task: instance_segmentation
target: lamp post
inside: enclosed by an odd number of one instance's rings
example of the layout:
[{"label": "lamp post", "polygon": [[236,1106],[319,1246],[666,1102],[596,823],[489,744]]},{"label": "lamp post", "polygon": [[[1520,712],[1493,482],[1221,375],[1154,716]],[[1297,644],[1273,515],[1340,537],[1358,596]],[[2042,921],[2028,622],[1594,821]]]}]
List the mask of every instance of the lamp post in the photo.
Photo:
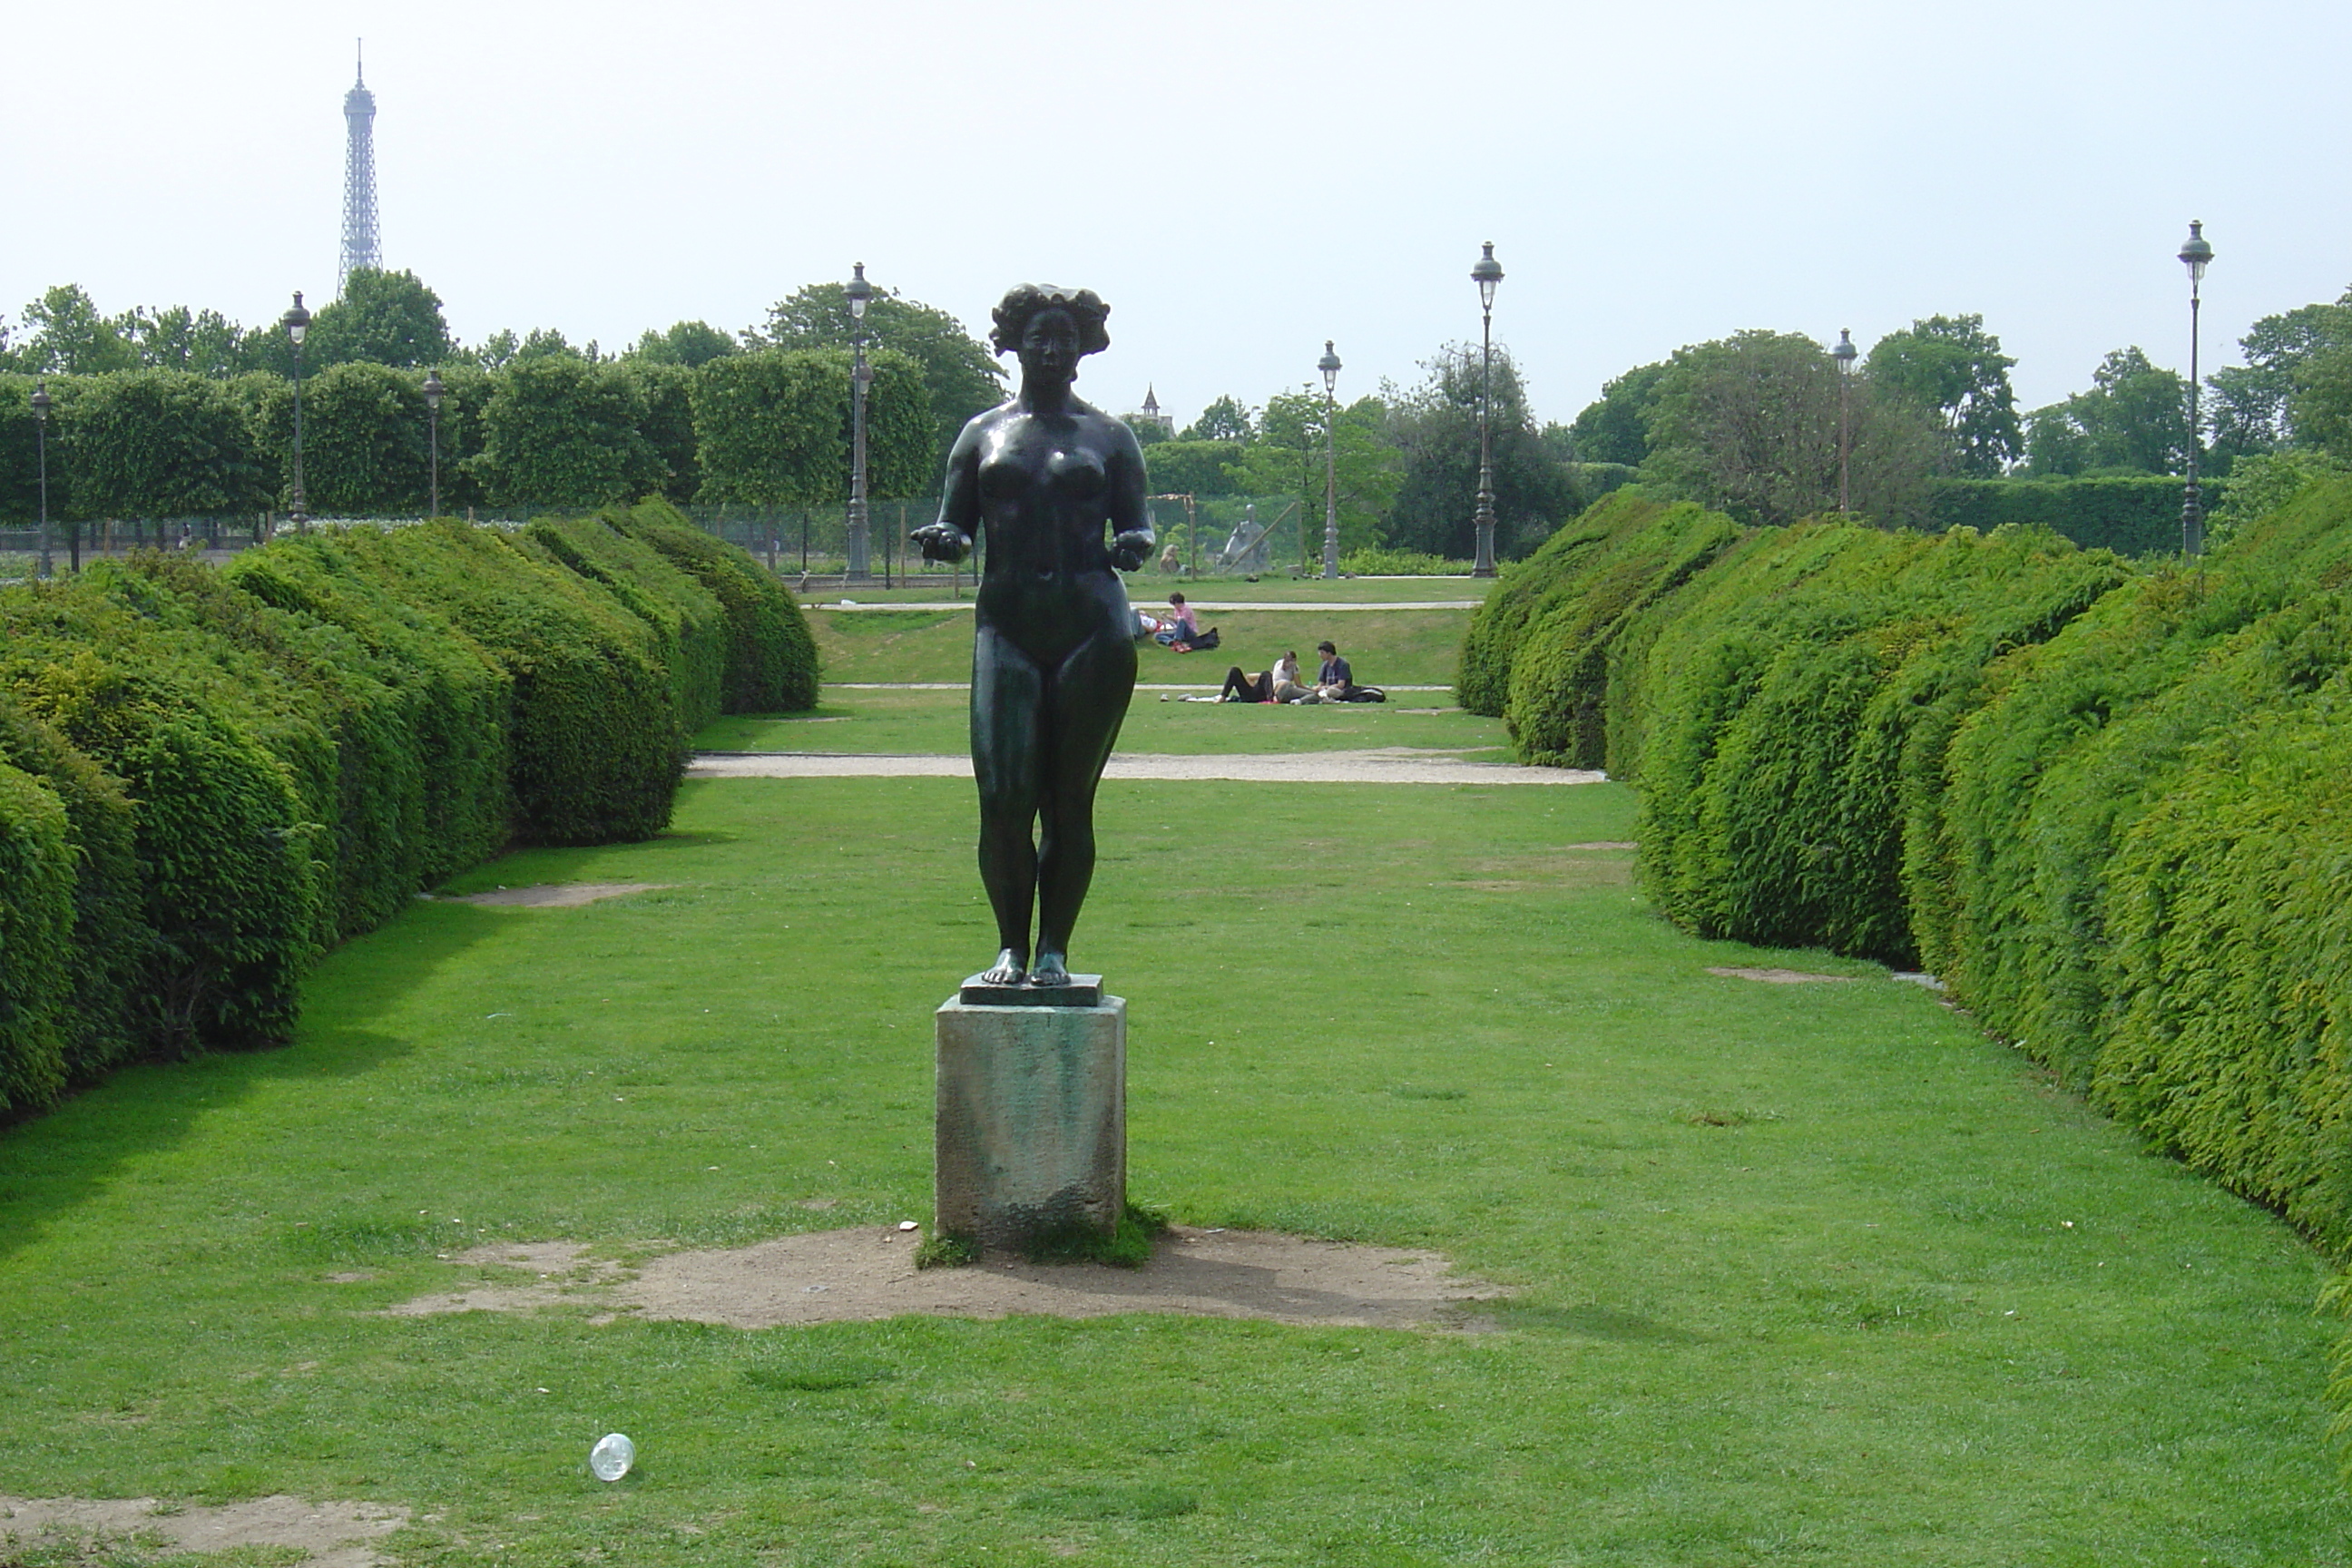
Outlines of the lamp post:
[{"label": "lamp post", "polygon": [[440,512],[438,489],[438,411],[446,388],[437,376],[437,371],[430,371],[421,389],[428,408],[429,441],[429,495],[428,516],[438,516]]},{"label": "lamp post", "polygon": [[1326,512],[1322,577],[1336,580],[1339,545],[1339,534],[1336,512],[1336,378],[1343,364],[1336,353],[1334,341],[1327,339],[1326,353],[1318,363],[1326,388],[1327,479]]},{"label": "lamp post", "polygon": [[2178,256],[2188,270],[2191,283],[2191,372],[2189,379],[2189,437],[2186,482],[2182,512],[2184,552],[2189,558],[2201,556],[2203,542],[2203,511],[2199,473],[2200,441],[2199,359],[2201,280],[2215,251],[2201,234],[2201,221],[2192,221],[2189,237]]},{"label": "lamp post", "polygon": [[293,392],[293,434],[291,486],[289,518],[298,532],[306,531],[308,521],[302,467],[302,422],[301,418],[302,345],[312,314],[303,306],[301,290],[295,291],[292,305],[281,320],[294,350]]},{"label": "lamp post", "polygon": [[846,576],[852,582],[865,582],[870,578],[867,501],[866,396],[872,372],[866,363],[862,321],[874,293],[861,262],[855,264],[853,278],[845,288],[853,320],[853,473],[847,519]]},{"label": "lamp post", "polygon": [[1494,541],[1495,530],[1490,418],[1492,380],[1491,337],[1491,311],[1496,288],[1505,273],[1494,256],[1494,242],[1484,242],[1482,258],[1472,268],[1471,276],[1478,288],[1482,307],[1482,381],[1479,405],[1480,468],[1475,521],[1476,544],[1473,577],[1493,578],[1496,574]]},{"label": "lamp post", "polygon": [[[39,528],[38,575],[45,579],[52,576],[51,541],[48,517],[46,463],[46,424],[53,401],[43,382],[38,382],[29,401],[37,426],[37,446],[38,453]],[[78,528],[73,534],[72,552],[73,570],[79,571]]]},{"label": "lamp post", "polygon": [[1832,351],[1839,375],[1839,435],[1838,456],[1839,487],[1839,511],[1842,517],[1850,512],[1850,457],[1851,446],[1850,388],[1851,374],[1858,351],[1851,340],[1850,330],[1842,328],[1838,343]]}]

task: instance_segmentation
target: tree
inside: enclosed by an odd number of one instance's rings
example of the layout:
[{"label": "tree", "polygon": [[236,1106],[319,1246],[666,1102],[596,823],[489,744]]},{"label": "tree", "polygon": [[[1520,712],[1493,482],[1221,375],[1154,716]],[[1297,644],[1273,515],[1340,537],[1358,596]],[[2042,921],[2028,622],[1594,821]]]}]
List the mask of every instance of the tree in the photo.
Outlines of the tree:
[{"label": "tree", "polygon": [[2090,474],[2166,474],[2184,471],[2188,426],[2186,379],[2154,365],[2138,347],[2110,352],[2095,373],[2093,388],[2029,415],[2027,442],[2028,471],[2035,477],[2071,477]]},{"label": "tree", "polygon": [[586,509],[659,491],[667,475],[661,459],[641,431],[648,409],[636,380],[619,366],[591,362],[576,353],[550,353],[519,360],[498,376],[482,416],[483,449],[467,462],[493,505]]},{"label": "tree", "polygon": [[869,350],[887,349],[907,356],[919,366],[934,426],[931,472],[921,490],[936,489],[955,437],[971,417],[1005,400],[1004,374],[992,353],[947,311],[894,293],[877,292],[870,301],[862,324],[852,316],[843,283],[807,284],[772,308],[763,331],[752,335],[770,346],[784,349],[852,349],[861,327]]},{"label": "tree", "polygon": [[1238,442],[1181,438],[1154,443],[1145,451],[1147,480],[1151,494],[1213,495],[1229,493],[1234,486],[1227,477],[1228,465],[1238,461],[1244,447]]},{"label": "tree", "polygon": [[1249,409],[1228,395],[1219,396],[1207,406],[1197,420],[1180,434],[1179,439],[1189,441],[1219,441],[1247,442],[1255,435],[1254,420]]},{"label": "tree", "polygon": [[[767,506],[811,506],[840,503],[849,495],[852,460],[851,354],[837,349],[799,350],[761,349],[711,362],[696,374],[692,409],[703,474],[698,500]],[[894,351],[882,349],[869,357],[874,377],[868,387],[868,494],[880,500],[926,494],[939,477],[932,465],[934,428],[929,391],[919,363]]]},{"label": "tree", "polygon": [[225,384],[181,372],[140,369],[91,377],[74,390],[69,420],[60,419],[58,444],[73,478],[73,514],[86,520],[184,517],[241,510],[261,505],[265,486],[263,463],[246,414]]},{"label": "tree", "polygon": [[16,366],[27,374],[89,375],[138,368],[139,353],[124,337],[118,323],[101,315],[88,295],[76,284],[51,288],[21,311],[25,336],[15,351]]},{"label": "tree", "polygon": [[[1474,554],[1479,462],[1478,408],[1483,380],[1480,350],[1473,344],[1448,344],[1423,365],[1426,380],[1409,394],[1386,390],[1389,438],[1403,457],[1402,479],[1385,523],[1387,544],[1464,560]],[[1565,472],[1546,453],[1526,406],[1522,382],[1508,351],[1497,346],[1493,352],[1492,447],[1497,556],[1522,555],[1555,530],[1572,508],[1574,494]]]},{"label": "tree", "polygon": [[2293,372],[2293,389],[2287,404],[2288,416],[2297,447],[2315,449],[2338,460],[2352,460],[2352,341],[2343,341],[2319,348],[2306,355]]},{"label": "tree", "polygon": [[[1751,329],[1728,339],[1678,349],[1661,381],[1649,430],[1651,450],[1640,471],[1644,488],[1663,497],[1697,500],[1749,523],[1783,524],[1837,510],[1841,437],[1841,371],[1823,346],[1806,336]],[[1926,481],[1937,468],[1944,442],[1932,418],[1904,395],[1889,392],[1864,372],[1843,389],[1848,399],[1846,448],[1853,510],[1887,525],[1916,521],[1924,513]]]},{"label": "tree", "polygon": [[305,363],[315,369],[360,360],[397,368],[433,368],[446,363],[455,352],[436,294],[410,272],[362,268],[346,277],[341,297],[316,311],[304,345]]},{"label": "tree", "polygon": [[[1326,402],[1322,394],[1311,388],[1297,393],[1278,394],[1268,401],[1259,423],[1258,438],[1244,447],[1227,471],[1230,489],[1250,496],[1297,498],[1303,539],[1319,542],[1326,492]],[[1403,482],[1403,457],[1388,437],[1389,410],[1380,398],[1369,395],[1338,408],[1329,427],[1335,438],[1333,464],[1342,552],[1376,546],[1381,542],[1381,527]]]},{"label": "tree", "polygon": [[211,309],[193,311],[184,305],[152,310],[134,310],[117,319],[117,329],[131,344],[144,367],[177,370],[215,378],[226,378],[257,367],[247,343],[248,335],[235,322]]},{"label": "tree", "polygon": [[733,337],[698,320],[676,321],[667,331],[647,329],[634,346],[624,353],[623,359],[695,369],[712,360],[739,352],[740,346]]},{"label": "tree", "polygon": [[2239,343],[2246,363],[2217,371],[2206,383],[2210,395],[2206,405],[2210,446],[2216,473],[2229,472],[2235,458],[2312,444],[2308,433],[2299,428],[2294,412],[2298,375],[2311,358],[2352,343],[2352,289],[2333,304],[2315,303],[2259,320]]},{"label": "tree", "polygon": [[1669,367],[1663,362],[1636,367],[1604,384],[1601,398],[1581,411],[1568,430],[1573,460],[1639,466],[1649,453],[1649,424],[1656,401],[1658,385]]},{"label": "tree", "polygon": [[1999,339],[1984,331],[1981,314],[1937,316],[1915,321],[1910,329],[1888,334],[1873,346],[1865,363],[1865,373],[1881,390],[1905,395],[1936,413],[1952,439],[1952,469],[1967,477],[1997,478],[2023,453],[2022,437],[2009,374],[2016,360],[2001,353]]},{"label": "tree", "polygon": [[639,429],[667,471],[661,491],[664,498],[680,505],[693,501],[700,486],[702,474],[693,421],[692,395],[698,374],[681,363],[638,359],[625,354],[618,363],[636,382],[647,411]]}]

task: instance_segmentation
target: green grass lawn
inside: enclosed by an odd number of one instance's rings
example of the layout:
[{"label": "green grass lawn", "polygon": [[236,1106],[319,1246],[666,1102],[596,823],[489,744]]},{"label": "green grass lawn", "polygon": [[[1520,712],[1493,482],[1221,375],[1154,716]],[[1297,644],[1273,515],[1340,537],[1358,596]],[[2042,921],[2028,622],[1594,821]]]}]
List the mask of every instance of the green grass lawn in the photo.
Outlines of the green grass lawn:
[{"label": "green grass lawn", "polygon": [[[2321,1261],[2276,1221],[2147,1152],[1923,992],[1864,963],[1695,941],[1659,921],[1630,879],[1633,818],[1625,790],[1116,784],[1102,797],[1103,864],[1073,958],[1129,1000],[1131,1191],[1181,1221],[1433,1247],[1514,1293],[1493,1333],[1346,1330],[1172,1318],[898,1321],[748,1331],[590,1314],[385,1318],[383,1308],[476,1278],[439,1257],[488,1239],[576,1239],[610,1258],[926,1215],[930,1173],[930,1011],[993,947],[973,871],[969,784],[899,779],[689,783],[672,831],[646,845],[517,853],[466,877],[461,889],[575,879],[674,886],[570,911],[425,904],[323,962],[289,1049],[134,1069],[0,1139],[0,1493],[215,1500],[276,1492],[400,1502],[417,1513],[392,1550],[413,1564],[2343,1564],[2352,1518],[2325,1435]],[[1321,714],[1142,705],[1134,724],[1207,739]],[[840,740],[940,727],[960,706],[868,708],[860,698]],[[587,1477],[586,1450],[607,1429],[635,1438],[641,1468],[614,1488]],[[1780,963],[1853,981],[1773,987],[1705,971]]]},{"label": "green grass lawn", "polygon": [[[1226,754],[1409,747],[1482,761],[1508,762],[1507,742],[1499,720],[1482,718],[1450,706],[1450,693],[1400,694],[1389,703],[1305,706],[1203,703],[1159,700],[1160,693],[1139,692],[1118,737],[1119,752]],[[960,690],[836,689],[809,716],[723,718],[704,730],[697,742],[705,749],[761,752],[963,753],[969,746],[968,694]]]},{"label": "green grass lawn", "polygon": [[[1215,689],[1231,666],[1240,665],[1252,673],[1265,669],[1283,650],[1296,651],[1310,679],[1317,662],[1315,644],[1327,638],[1339,645],[1360,680],[1371,685],[1431,684],[1452,686],[1471,612],[1390,610],[1316,613],[1259,610],[1208,613],[1202,619],[1221,631],[1221,647],[1201,654],[1179,655],[1150,642],[1138,644],[1142,682],[1189,682]],[[970,611],[946,608],[885,612],[808,611],[826,682],[969,680],[973,622]]]},{"label": "green grass lawn", "polygon": [[[1483,600],[1494,584],[1467,577],[1345,578],[1327,582],[1317,577],[1293,578],[1277,574],[1262,575],[1255,582],[1241,577],[1171,578],[1150,570],[1123,577],[1132,602],[1141,606],[1162,603],[1172,590],[1208,602],[1350,603],[1468,602]],[[967,571],[958,585],[945,571],[920,574],[906,586],[811,589],[804,602],[832,602],[846,597],[861,603],[912,605],[949,601],[958,594],[969,602],[974,581]],[[790,562],[780,562],[788,583],[795,576]]]}]

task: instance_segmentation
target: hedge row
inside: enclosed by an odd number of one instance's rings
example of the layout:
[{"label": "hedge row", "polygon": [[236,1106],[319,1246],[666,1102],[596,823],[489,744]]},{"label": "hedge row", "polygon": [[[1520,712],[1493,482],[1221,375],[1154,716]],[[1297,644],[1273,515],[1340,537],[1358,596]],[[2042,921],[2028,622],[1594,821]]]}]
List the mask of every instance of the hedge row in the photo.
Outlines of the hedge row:
[{"label": "hedge row", "polygon": [[218,571],[182,557],[150,554],[0,593],[0,1111],[24,1111],[128,1057],[277,1043],[293,1027],[300,977],[318,952],[386,919],[411,897],[516,839],[575,844],[645,837],[665,826],[691,731],[719,711],[806,706],[816,682],[805,626],[789,595],[745,558],[652,504],[515,534],[445,523],[285,538]]},{"label": "hedge row", "polygon": [[[1524,752],[1589,721],[1589,686],[1557,683],[1545,715],[1511,707],[1542,688],[1522,672],[1607,645],[1603,743],[1608,768],[1642,792],[1641,865],[1660,905],[1690,930],[1770,945],[1815,946],[1933,969],[1995,1035],[2019,1045],[2158,1147],[2285,1215],[2339,1255],[2352,1248],[2352,482],[2339,479],[2247,524],[2199,565],[2084,551],[2042,529],[1895,535],[1828,523],[1755,531],[1628,619],[1613,611],[1605,561],[1632,556],[1629,512],[1562,576],[1592,609],[1513,610],[1507,581],[1465,654],[1465,685],[1496,664],[1495,627],[1522,615],[1506,710]],[[2337,1389],[2352,1425],[2352,1339],[2346,1342]]]},{"label": "hedge row", "polygon": [[[1928,512],[1933,528],[1971,527],[1986,533],[2006,525],[2040,525],[2063,535],[2084,549],[2107,549],[2129,556],[2179,552],[2182,547],[2183,479],[2162,476],[2121,476],[2050,480],[1940,479],[1929,482]],[[2221,505],[2228,481],[2209,479],[2200,482],[2208,512]]]}]

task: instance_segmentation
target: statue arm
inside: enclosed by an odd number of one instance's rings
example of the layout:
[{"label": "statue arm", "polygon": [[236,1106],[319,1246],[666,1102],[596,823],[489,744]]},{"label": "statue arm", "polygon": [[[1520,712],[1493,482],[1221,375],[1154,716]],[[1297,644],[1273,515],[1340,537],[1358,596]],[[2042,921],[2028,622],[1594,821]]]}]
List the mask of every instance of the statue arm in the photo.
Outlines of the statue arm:
[{"label": "statue arm", "polygon": [[981,526],[982,512],[978,482],[980,432],[985,414],[968,422],[951,449],[942,489],[942,503],[937,521],[911,531],[908,537],[920,547],[927,561],[961,562],[970,553]]},{"label": "statue arm", "polygon": [[1146,468],[1140,447],[1130,429],[1123,422],[1110,421],[1114,442],[1108,519],[1113,533],[1109,552],[1114,564],[1124,570],[1135,571],[1149,558],[1156,539],[1147,503]]}]

